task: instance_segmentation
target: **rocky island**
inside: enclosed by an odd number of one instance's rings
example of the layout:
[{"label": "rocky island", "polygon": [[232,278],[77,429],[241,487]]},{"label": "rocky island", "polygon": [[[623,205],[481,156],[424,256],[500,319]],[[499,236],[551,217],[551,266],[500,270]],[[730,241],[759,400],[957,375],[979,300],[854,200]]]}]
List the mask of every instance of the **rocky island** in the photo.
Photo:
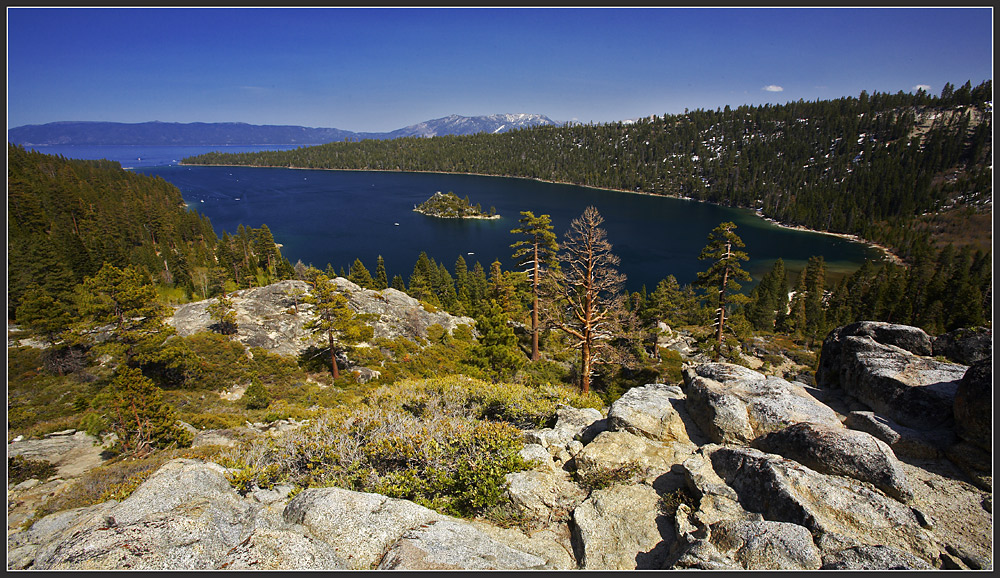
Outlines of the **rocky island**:
[{"label": "rocky island", "polygon": [[492,206],[487,214],[482,211],[480,204],[472,206],[467,195],[464,199],[451,192],[443,193],[439,191],[423,203],[414,207],[414,211],[426,215],[442,218],[473,219],[498,219],[501,217]]}]

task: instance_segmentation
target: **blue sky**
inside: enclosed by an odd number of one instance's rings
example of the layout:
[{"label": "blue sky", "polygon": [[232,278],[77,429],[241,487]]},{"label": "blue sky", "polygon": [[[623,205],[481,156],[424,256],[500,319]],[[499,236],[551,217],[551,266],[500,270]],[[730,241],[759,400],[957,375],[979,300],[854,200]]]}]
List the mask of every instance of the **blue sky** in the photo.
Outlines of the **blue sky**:
[{"label": "blue sky", "polygon": [[558,121],[607,122],[694,109],[857,96],[861,92],[913,92],[919,85],[938,95],[945,82],[977,84],[992,77],[992,8],[778,9],[581,8],[559,9],[348,9],[7,8],[8,127],[76,120],[131,122],[236,122],[298,125],[360,131],[388,131],[450,114],[539,113]]}]

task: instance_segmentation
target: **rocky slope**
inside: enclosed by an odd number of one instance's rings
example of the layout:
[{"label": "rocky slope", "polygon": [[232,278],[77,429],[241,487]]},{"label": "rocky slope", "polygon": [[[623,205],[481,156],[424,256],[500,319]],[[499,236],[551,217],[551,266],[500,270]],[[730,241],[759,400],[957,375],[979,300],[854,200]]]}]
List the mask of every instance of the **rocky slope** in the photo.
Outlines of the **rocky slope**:
[{"label": "rocky slope", "polygon": [[[833,331],[824,346],[816,387],[728,364],[703,362],[686,366],[681,384],[651,384],[630,390],[603,413],[591,409],[559,408],[552,427],[524,432],[523,456],[535,460],[535,469],[507,475],[509,497],[525,518],[518,528],[499,528],[483,521],[456,520],[403,500],[333,488],[307,489],[289,498],[290,488],[256,489],[241,497],[227,482],[224,467],[194,460],[170,461],[126,499],[49,515],[26,530],[8,529],[8,569],[590,569],[975,569],[992,568],[992,480],[989,467],[991,430],[991,351],[953,335],[979,358],[971,367],[930,357],[938,343],[918,329],[879,323],[859,323]],[[627,473],[614,483],[593,483],[615,473]],[[16,503],[22,490],[8,488],[9,503]],[[934,419],[912,420],[921,407]]]},{"label": "rocky slope", "polygon": [[[230,295],[237,317],[238,331],[235,339],[248,346],[259,347],[280,355],[298,355],[310,346],[322,344],[322,340],[315,337],[303,327],[311,317],[312,306],[302,302],[302,295],[310,293],[310,285],[304,281],[286,280],[262,287],[237,291]],[[459,325],[474,327],[475,322],[471,318],[453,316],[442,311],[428,311],[419,301],[400,291],[391,288],[380,291],[364,289],[346,279],[338,277],[330,281],[337,286],[337,290],[348,297],[350,306],[357,314],[369,314],[373,316],[371,323],[376,338],[392,338],[402,337],[413,340],[426,339],[428,327],[437,323],[450,333]],[[201,331],[208,331],[213,322],[206,308],[216,300],[210,299],[179,306],[168,321],[182,337]]]}]

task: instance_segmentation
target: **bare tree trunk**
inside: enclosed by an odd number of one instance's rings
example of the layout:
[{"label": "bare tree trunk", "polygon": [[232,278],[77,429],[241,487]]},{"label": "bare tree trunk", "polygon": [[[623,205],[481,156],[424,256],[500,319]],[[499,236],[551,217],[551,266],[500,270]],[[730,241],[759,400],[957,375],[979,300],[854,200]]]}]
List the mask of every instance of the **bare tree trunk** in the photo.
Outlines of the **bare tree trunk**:
[{"label": "bare tree trunk", "polygon": [[[725,317],[725,298],[728,279],[729,268],[728,266],[724,268],[723,275],[720,287],[719,300],[717,341],[720,347],[721,347],[723,339],[723,329]],[[731,250],[731,244],[727,243],[726,259],[730,256]]]},{"label": "bare tree trunk", "polygon": [[539,272],[538,259],[538,243],[536,242],[534,246],[533,298],[532,313],[532,348],[531,361],[537,361],[540,359],[539,345],[539,322],[538,309],[539,305],[538,292],[538,276]]}]

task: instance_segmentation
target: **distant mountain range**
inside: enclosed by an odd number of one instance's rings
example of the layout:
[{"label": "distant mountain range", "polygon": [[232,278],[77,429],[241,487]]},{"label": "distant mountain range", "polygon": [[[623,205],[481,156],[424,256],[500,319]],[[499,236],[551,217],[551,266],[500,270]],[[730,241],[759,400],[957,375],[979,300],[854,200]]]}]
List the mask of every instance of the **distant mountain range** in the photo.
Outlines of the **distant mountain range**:
[{"label": "distant mountain range", "polygon": [[416,124],[390,132],[354,132],[331,128],[317,128],[283,125],[254,125],[243,123],[175,123],[155,122],[133,123],[64,121],[38,125],[25,125],[8,130],[8,143],[34,146],[47,145],[248,145],[290,144],[314,145],[337,141],[371,139],[392,139],[412,136],[425,137],[474,134],[483,132],[497,133],[539,125],[558,125],[546,116],[534,114],[494,114],[468,117],[453,115]]}]

